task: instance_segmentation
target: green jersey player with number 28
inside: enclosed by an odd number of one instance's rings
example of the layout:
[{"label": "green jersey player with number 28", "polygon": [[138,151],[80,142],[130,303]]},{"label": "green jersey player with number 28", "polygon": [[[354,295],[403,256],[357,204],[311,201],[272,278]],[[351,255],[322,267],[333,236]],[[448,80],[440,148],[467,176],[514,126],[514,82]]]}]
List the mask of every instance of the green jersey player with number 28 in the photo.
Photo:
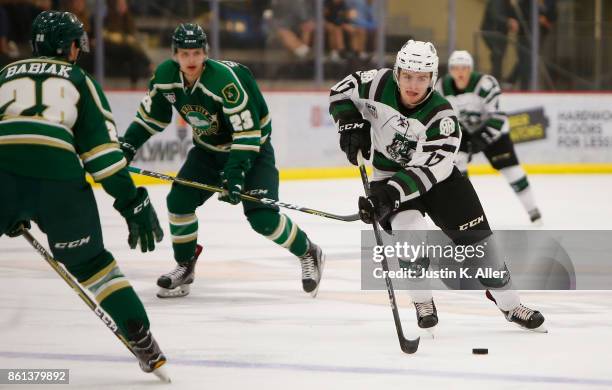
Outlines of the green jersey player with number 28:
[{"label": "green jersey player with number 28", "polygon": [[[173,58],[160,64],[150,82],[149,89],[138,108],[136,116],[121,141],[121,146],[130,161],[135,155],[137,150],[152,136],[164,130],[172,120],[172,107],[193,128],[193,147],[179,172],[179,177],[211,185],[223,185],[225,190],[218,198],[232,204],[239,204],[241,192],[278,200],[278,176],[271,139],[271,120],[266,103],[249,69],[238,63],[209,59],[206,33],[196,24],[186,23],[178,26],[172,36]],[[195,263],[202,248],[197,243],[198,220],[194,211],[211,197],[212,193],[174,183],[167,199],[167,203],[176,269],[158,278],[159,298],[186,296],[189,292],[189,286],[194,280]],[[285,248],[298,257],[301,263],[303,289],[314,297],[317,293],[324,261],[322,252],[290,218],[279,213],[278,207],[246,202],[243,206],[245,216],[255,231]],[[239,241],[239,237],[229,234],[228,245]]]},{"label": "green jersey player with number 28", "polygon": [[85,177],[86,171],[115,199],[114,206],[128,222],[129,244],[134,249],[139,242],[142,251],[151,251],[164,236],[145,188],[136,188],[126,169],[126,161],[118,143],[113,116],[105,96],[97,82],[75,63],[81,51],[88,51],[87,37],[79,20],[69,12],[44,11],[33,22],[31,42],[34,57],[13,63],[0,70],[0,197],[0,235],[16,236],[33,219],[47,236],[54,257],[86,288],[112,318],[138,358],[144,372],[155,372],[167,361],[149,331],[149,321],[142,303],[108,251],[104,248],[100,220],[93,192]]}]

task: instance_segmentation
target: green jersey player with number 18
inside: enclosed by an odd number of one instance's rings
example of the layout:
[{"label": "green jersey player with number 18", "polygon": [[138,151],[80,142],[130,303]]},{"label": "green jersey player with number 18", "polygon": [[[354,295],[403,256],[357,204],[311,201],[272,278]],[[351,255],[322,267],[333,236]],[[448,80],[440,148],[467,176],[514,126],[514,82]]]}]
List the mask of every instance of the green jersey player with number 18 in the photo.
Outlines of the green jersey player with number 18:
[{"label": "green jersey player with number 18", "polygon": [[99,215],[91,186],[84,180],[86,171],[115,199],[114,206],[127,221],[129,233],[128,242],[133,249],[140,243],[142,252],[153,249],[163,234],[145,188],[135,188],[126,168],[126,161],[118,143],[113,116],[105,96],[97,82],[75,63],[80,52],[88,50],[87,37],[79,20],[69,12],[44,11],[33,21],[31,42],[34,57],[7,65],[0,72],[0,202],[0,235],[18,236],[21,225],[29,226],[29,221],[34,221],[47,236],[52,253],[82,285],[86,287],[115,322],[123,336],[127,339],[146,373],[162,367],[166,360],[149,329],[149,321],[143,305],[111,254],[104,247]]},{"label": "green jersey player with number 18", "polygon": [[[493,235],[478,197],[469,180],[459,172],[454,162],[461,138],[461,130],[456,115],[448,101],[434,90],[438,69],[438,58],[433,43],[410,40],[398,52],[394,69],[382,69],[353,73],[331,88],[330,97],[330,112],[340,132],[340,146],[352,164],[357,164],[356,156],[360,150],[368,159],[372,148],[374,173],[369,197],[359,199],[360,216],[365,223],[372,223],[372,216],[376,215],[384,229],[410,231],[412,242],[420,243],[426,240],[419,231],[427,230],[426,213],[456,245],[486,245],[488,262],[502,268],[503,261],[497,252]],[[505,278],[478,280],[488,289],[487,296],[494,300],[508,320],[528,329],[542,329],[544,318],[541,314],[522,305],[516,291],[512,290],[508,272]],[[409,290],[416,309],[418,325],[422,328],[433,328],[438,322],[437,312],[430,289],[419,284],[419,289]],[[412,262],[400,261],[401,266],[416,274],[429,267],[429,259],[424,257]]]},{"label": "green jersey player with number 18", "polygon": [[[240,192],[277,200],[279,179],[271,139],[271,120],[266,103],[249,69],[238,63],[208,59],[207,37],[201,27],[187,22],[178,26],[173,33],[172,44],[174,58],[161,63],[157,68],[149,86],[149,90],[139,107],[135,118],[122,139],[122,147],[129,161],[150,137],[164,130],[172,119],[172,107],[193,128],[193,147],[179,172],[179,177],[211,185],[223,185],[225,190],[218,199],[234,204],[240,203]],[[196,243],[198,226],[195,210],[211,197],[212,193],[174,183],[167,198],[167,204],[175,259],[178,264],[175,270],[158,278],[159,298],[186,296],[189,292],[189,286],[193,281],[196,261],[201,249]],[[290,218],[279,212],[279,208],[246,201],[243,205],[245,217],[256,232],[284,247],[299,258],[301,263],[303,289],[314,297],[318,289],[324,262],[323,253]],[[228,231],[228,244],[239,241],[239,237],[233,236]]]}]

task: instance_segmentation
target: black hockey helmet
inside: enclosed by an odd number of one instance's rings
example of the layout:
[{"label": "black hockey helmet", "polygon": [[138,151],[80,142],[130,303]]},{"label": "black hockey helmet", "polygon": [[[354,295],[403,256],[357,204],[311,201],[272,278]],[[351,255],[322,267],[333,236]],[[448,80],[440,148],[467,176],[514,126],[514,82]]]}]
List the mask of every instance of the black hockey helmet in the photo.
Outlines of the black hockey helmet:
[{"label": "black hockey helmet", "polygon": [[56,11],[43,11],[32,22],[31,41],[32,50],[34,56],[56,56],[65,57],[69,55],[72,42],[76,42],[78,48],[85,52],[89,52],[89,45],[87,36],[83,24],[73,13]]}]

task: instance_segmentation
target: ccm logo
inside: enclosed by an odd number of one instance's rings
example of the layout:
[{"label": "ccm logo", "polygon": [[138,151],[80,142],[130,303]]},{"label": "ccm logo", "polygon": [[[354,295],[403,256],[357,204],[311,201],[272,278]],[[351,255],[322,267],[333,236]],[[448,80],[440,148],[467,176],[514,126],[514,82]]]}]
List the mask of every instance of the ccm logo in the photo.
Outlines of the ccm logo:
[{"label": "ccm logo", "polygon": [[339,126],[339,131],[342,132],[342,131],[355,129],[364,128],[364,123],[348,123]]},{"label": "ccm logo", "polygon": [[143,201],[143,203],[134,208],[134,214],[135,215],[141,212],[144,208],[150,204],[150,200],[148,197]]},{"label": "ccm logo", "polygon": [[484,221],[484,217],[482,214],[481,216],[469,222],[459,226],[459,230],[462,231],[475,226]]},{"label": "ccm logo", "polygon": [[79,247],[89,243],[90,241],[91,236],[87,236],[87,237],[77,240],[69,242],[60,243],[56,243],[55,246],[56,249],[71,249]]}]

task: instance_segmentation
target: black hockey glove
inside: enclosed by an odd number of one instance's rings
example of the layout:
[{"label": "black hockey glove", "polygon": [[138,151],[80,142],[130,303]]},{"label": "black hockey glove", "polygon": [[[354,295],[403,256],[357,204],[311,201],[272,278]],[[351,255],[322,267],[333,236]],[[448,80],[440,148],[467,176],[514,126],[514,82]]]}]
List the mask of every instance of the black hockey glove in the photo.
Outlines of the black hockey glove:
[{"label": "black hockey glove", "polygon": [[129,232],[128,239],[128,243],[131,249],[135,249],[139,242],[140,248],[142,252],[153,251],[155,247],[155,242],[160,242],[163,238],[163,232],[161,228],[155,211],[150,201],[147,191],[144,187],[137,187],[137,196],[124,207],[118,206],[118,201],[114,201],[114,206],[126,220]]},{"label": "black hockey glove", "polygon": [[360,149],[365,159],[370,159],[371,139],[370,130],[371,126],[368,120],[362,119],[359,119],[351,121],[340,121],[338,128],[340,135],[340,148],[345,152],[348,159],[353,165],[358,165],[357,158],[357,154]]},{"label": "black hockey glove", "polygon": [[376,214],[379,222],[387,217],[400,206],[400,194],[395,188],[385,183],[384,185],[372,186],[370,195],[367,197],[360,197],[358,203],[360,219],[365,223],[370,224],[374,223],[374,214]]},{"label": "black hockey glove", "polygon": [[14,224],[6,233],[7,236],[12,238],[20,236],[22,233],[22,229],[28,230],[32,227],[30,221],[24,220],[25,221],[20,221]]},{"label": "black hockey glove", "polygon": [[137,152],[137,151],[136,147],[129,143],[125,141],[123,137],[120,137],[119,140],[120,147],[127,161],[128,165],[130,164]]}]

